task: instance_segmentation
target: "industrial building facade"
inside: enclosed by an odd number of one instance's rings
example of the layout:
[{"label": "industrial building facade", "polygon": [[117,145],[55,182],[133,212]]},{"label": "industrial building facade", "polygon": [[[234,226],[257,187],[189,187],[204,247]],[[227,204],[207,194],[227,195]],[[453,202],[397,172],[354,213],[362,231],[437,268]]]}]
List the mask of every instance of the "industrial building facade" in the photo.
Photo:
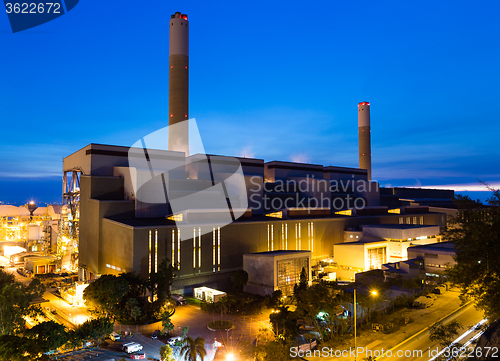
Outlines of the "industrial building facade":
[{"label": "industrial building facade", "polygon": [[[79,205],[79,221],[73,224],[74,230],[79,229],[79,280],[91,280],[103,274],[134,272],[145,278],[158,270],[158,265],[165,259],[177,268],[174,288],[183,289],[199,286],[218,286],[233,271],[243,269],[243,255],[262,252],[308,251],[307,265],[334,256],[334,245],[344,242],[346,231],[359,229],[363,225],[399,224],[401,215],[380,206],[379,184],[371,181],[370,106],[368,102],[359,103],[358,110],[360,168],[338,167],[286,162],[196,154],[190,154],[189,93],[189,24],[187,15],[177,12],[170,17],[169,96],[169,119],[168,136],[159,136],[162,150],[146,147],[148,135],[131,147],[91,144],[63,159],[63,174],[80,174],[79,191],[68,192],[70,196],[79,195],[70,205]],[[416,211],[422,225],[446,225],[446,215],[430,212]],[[276,279],[286,279],[287,268],[283,262]],[[178,199],[185,199],[183,211],[174,210]],[[193,194],[202,195],[208,203],[196,202]],[[293,284],[279,284],[288,293]],[[224,206],[228,221],[221,222]],[[213,168],[220,169],[219,178],[214,177]],[[412,217],[412,210],[408,209],[404,217]],[[241,172],[237,178],[231,166]],[[168,137],[168,145],[163,143]]]},{"label": "industrial building facade", "polygon": [[[138,201],[132,189],[128,187],[130,172],[128,161],[128,148],[115,146],[91,144],[64,159],[64,171],[78,169],[82,175],[80,179],[80,238],[79,245],[80,280],[90,280],[103,274],[118,274],[124,272],[135,272],[146,278],[165,258],[177,267],[176,288],[184,288],[199,285],[217,285],[220,280],[228,277],[228,273],[243,268],[243,254],[259,252],[297,250],[310,251],[312,262],[334,256],[334,245],[344,242],[345,230],[360,229],[360,225],[396,224],[400,222],[401,214],[392,213],[385,207],[378,207],[378,188],[359,193],[357,188],[352,188],[350,193],[337,193],[315,188],[314,192],[294,187],[277,187],[290,180],[320,183],[325,180],[332,184],[342,179],[356,179],[366,182],[366,171],[354,168],[326,167],[315,165],[280,162],[267,162],[256,159],[240,159],[246,176],[252,177],[248,187],[249,210],[233,223],[223,226],[211,222],[209,217],[203,222],[179,222],[182,214],[175,215],[170,213],[168,204],[145,204]],[[263,199],[284,199],[313,200],[317,205],[327,192],[330,199],[343,198],[361,199],[368,205],[363,209],[342,211],[329,207],[301,208],[297,207],[281,208],[264,207]],[[445,214],[425,212],[419,207],[415,215],[422,224],[444,226],[446,221]],[[201,175],[186,169],[184,175],[189,173],[192,182],[200,181]],[[156,151],[158,156],[178,156],[178,152]],[[407,207],[405,216],[413,219],[411,207]],[[207,216],[214,210],[205,210]]]}]

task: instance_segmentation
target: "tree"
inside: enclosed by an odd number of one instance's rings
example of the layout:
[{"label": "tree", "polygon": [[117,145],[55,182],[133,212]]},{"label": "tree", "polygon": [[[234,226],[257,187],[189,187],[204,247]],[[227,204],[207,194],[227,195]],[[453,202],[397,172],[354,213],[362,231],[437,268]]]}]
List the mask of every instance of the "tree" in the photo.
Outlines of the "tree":
[{"label": "tree", "polygon": [[290,348],[293,345],[289,342],[281,340],[277,340],[274,334],[271,330],[267,329],[261,329],[257,338],[257,344],[255,352],[255,360],[260,361],[267,361],[271,360],[276,361],[283,361],[291,359],[290,354]]},{"label": "tree", "polygon": [[174,272],[174,268],[171,263],[169,259],[163,259],[158,266],[158,272],[154,273],[151,273],[150,278],[148,283],[149,287],[152,291],[153,295],[155,295],[161,304],[162,304],[170,298],[170,291],[173,279],[175,275]]},{"label": "tree", "polygon": [[69,338],[64,326],[53,321],[47,321],[36,325],[30,329],[24,332],[24,336],[35,341],[42,352],[48,352],[57,349],[63,345],[67,342]]},{"label": "tree", "polygon": [[42,296],[45,290],[45,288],[38,279],[34,279],[27,287],[21,283],[16,281],[14,276],[0,269],[0,335],[13,335],[22,332],[25,328],[25,321],[24,316],[32,316],[40,312],[39,306],[30,304],[32,301]]},{"label": "tree", "polygon": [[95,319],[89,320],[79,326],[76,332],[80,334],[81,339],[86,340],[92,340],[98,344],[108,335],[113,332],[114,328],[114,323],[108,318],[99,318]]},{"label": "tree", "polygon": [[242,292],[244,287],[248,282],[249,277],[247,272],[243,270],[239,270],[232,273],[231,278],[232,285],[235,290],[239,292]]},{"label": "tree", "polygon": [[298,299],[296,300],[300,300],[301,293],[307,289],[308,287],[308,275],[306,269],[303,267],[300,274],[299,279],[299,283],[294,285],[294,296]]},{"label": "tree", "polygon": [[137,318],[138,317],[142,314],[142,309],[138,306],[138,302],[136,298],[130,298],[126,300],[125,308],[129,313],[131,318],[133,318],[135,322]]},{"label": "tree", "polygon": [[283,295],[281,290],[278,289],[273,292],[269,299],[269,307],[274,308],[280,307],[282,304],[281,300]]},{"label": "tree", "polygon": [[160,355],[161,361],[175,361],[175,359],[173,355],[173,351],[171,347],[168,345],[162,345],[160,349]]},{"label": "tree", "polygon": [[160,319],[162,323],[162,328],[161,333],[162,335],[170,333],[174,328],[174,326],[172,322],[171,321],[171,317],[174,313],[175,312],[175,308],[173,306],[169,308],[169,304],[174,304],[174,300],[170,302],[166,303],[165,302],[155,314],[155,319]]},{"label": "tree", "polygon": [[120,302],[125,295],[130,291],[129,282],[123,277],[119,277],[112,275],[104,275],[91,283],[89,285],[84,291],[83,296],[87,303],[88,301],[92,308],[92,312],[98,316],[110,317],[114,318],[119,307]]},{"label": "tree", "polygon": [[[438,342],[441,348],[444,349],[450,346],[453,341],[455,340],[459,333],[459,331],[462,326],[458,321],[454,320],[446,325],[441,324],[443,323],[437,323],[430,327],[429,332],[430,332],[429,339],[434,342]],[[454,353],[453,351],[461,348],[462,344],[458,343],[454,343],[453,347],[450,353],[446,355],[446,357],[443,356],[443,360],[459,359],[460,352],[454,358]]]},{"label": "tree", "polygon": [[448,240],[454,242],[456,264],[452,267],[448,268],[447,273],[451,282],[460,288],[462,300],[472,299],[478,308],[484,309],[485,315],[494,320],[500,317],[500,262],[497,262],[500,258],[500,191],[487,187],[494,193],[488,202],[489,207],[479,207],[477,203],[466,197],[459,197],[459,211],[458,216],[452,219],[451,225],[443,236]]},{"label": "tree", "polygon": [[198,356],[203,361],[207,353],[205,347],[205,339],[198,337],[195,339],[189,336],[184,340],[184,345],[180,351],[180,355],[183,356],[185,361],[197,361]]},{"label": "tree", "polygon": [[40,355],[40,349],[35,341],[27,338],[10,335],[2,335],[0,338],[0,361],[27,361],[44,359],[48,359],[45,354]]}]

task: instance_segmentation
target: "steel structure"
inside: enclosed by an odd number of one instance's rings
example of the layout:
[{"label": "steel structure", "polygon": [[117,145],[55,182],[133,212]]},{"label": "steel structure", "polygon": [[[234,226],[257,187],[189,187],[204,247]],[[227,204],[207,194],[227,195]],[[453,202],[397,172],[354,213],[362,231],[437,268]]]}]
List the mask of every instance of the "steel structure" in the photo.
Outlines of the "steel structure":
[{"label": "steel structure", "polygon": [[63,208],[61,218],[61,223],[60,233],[64,234],[74,239],[78,239],[79,229],[80,201],[80,177],[83,172],[81,168],[77,168],[67,171],[63,171]]}]

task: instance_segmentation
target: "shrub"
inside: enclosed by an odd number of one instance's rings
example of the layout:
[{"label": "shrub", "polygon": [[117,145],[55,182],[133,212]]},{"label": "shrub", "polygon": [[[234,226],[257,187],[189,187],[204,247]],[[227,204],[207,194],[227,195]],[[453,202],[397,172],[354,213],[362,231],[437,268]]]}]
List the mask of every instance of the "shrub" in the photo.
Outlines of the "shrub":
[{"label": "shrub", "polygon": [[208,327],[211,329],[220,331],[225,330],[231,329],[233,326],[232,322],[228,321],[211,321],[213,322],[209,322]]}]

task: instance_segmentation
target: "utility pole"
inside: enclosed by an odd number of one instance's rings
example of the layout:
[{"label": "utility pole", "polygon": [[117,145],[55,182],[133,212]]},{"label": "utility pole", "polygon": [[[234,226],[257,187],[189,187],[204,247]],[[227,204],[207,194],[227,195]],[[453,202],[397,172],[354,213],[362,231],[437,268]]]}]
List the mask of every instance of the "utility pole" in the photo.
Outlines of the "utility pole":
[{"label": "utility pole", "polygon": [[357,340],[357,334],[356,330],[357,326],[356,311],[357,307],[356,300],[356,289],[354,289],[354,329],[355,343],[355,347],[354,360],[356,361]]}]

